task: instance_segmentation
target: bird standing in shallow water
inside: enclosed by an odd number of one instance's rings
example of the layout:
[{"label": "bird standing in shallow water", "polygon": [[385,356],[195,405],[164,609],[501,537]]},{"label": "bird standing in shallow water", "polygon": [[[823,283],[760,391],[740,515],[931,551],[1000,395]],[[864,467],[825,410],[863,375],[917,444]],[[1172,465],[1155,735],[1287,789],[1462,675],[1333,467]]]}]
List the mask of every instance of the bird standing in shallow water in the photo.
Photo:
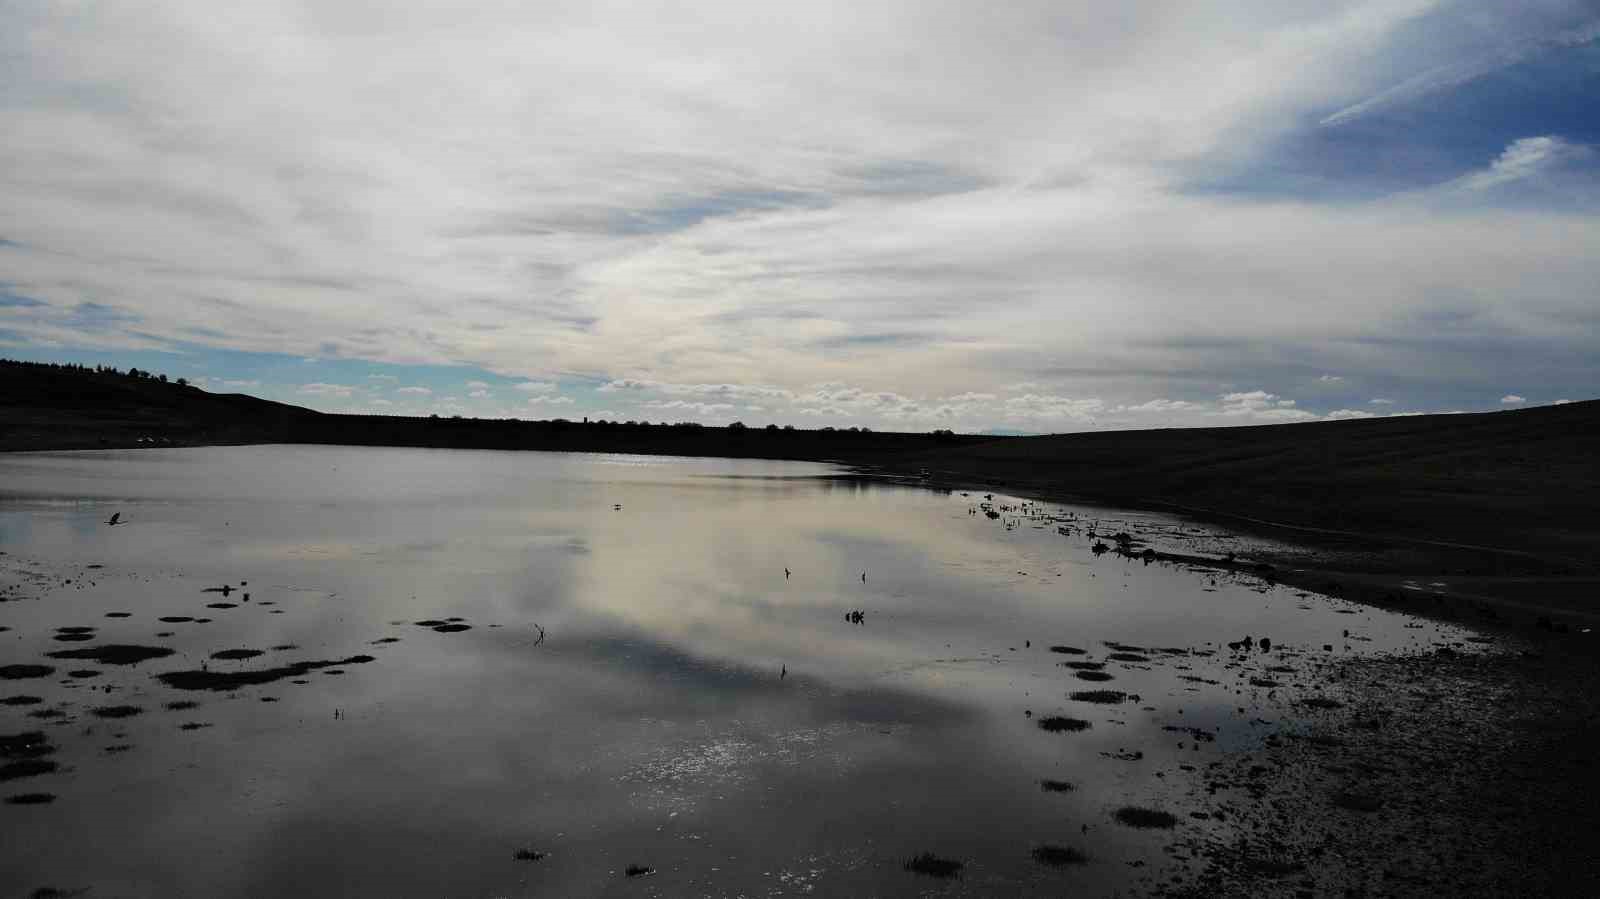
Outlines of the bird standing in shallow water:
[{"label": "bird standing in shallow water", "polygon": [[786,663],[782,668],[780,675],[780,680],[786,678]]},{"label": "bird standing in shallow water", "polygon": [[119,524],[120,520],[120,512],[113,514],[106,524],[112,526]]},{"label": "bird standing in shallow water", "polygon": [[786,579],[789,579],[791,575],[791,571],[786,566],[784,569]]},{"label": "bird standing in shallow water", "polygon": [[864,570],[861,575],[861,579],[864,584],[867,580],[867,576]]}]

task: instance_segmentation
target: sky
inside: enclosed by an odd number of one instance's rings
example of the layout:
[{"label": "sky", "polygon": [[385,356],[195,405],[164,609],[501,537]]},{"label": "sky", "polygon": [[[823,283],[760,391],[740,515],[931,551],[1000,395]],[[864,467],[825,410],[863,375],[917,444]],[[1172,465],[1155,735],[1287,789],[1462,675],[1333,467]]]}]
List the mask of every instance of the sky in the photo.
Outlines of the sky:
[{"label": "sky", "polygon": [[149,368],[223,392],[243,392],[329,411],[833,426],[1010,433],[1277,422],[1519,407],[1595,397],[1600,358],[1600,0],[1235,0],[1231,2],[646,2],[92,2],[0,0],[0,356]]}]

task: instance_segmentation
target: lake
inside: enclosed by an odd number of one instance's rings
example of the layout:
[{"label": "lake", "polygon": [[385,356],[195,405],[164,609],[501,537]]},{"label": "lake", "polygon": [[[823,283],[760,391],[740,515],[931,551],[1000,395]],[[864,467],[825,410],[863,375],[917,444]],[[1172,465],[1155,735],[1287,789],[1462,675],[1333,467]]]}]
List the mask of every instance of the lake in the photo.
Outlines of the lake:
[{"label": "lake", "polygon": [[[0,455],[0,737],[5,738],[0,885],[6,891],[91,888],[90,896],[344,896],[1104,894],[1142,889],[1185,863],[1176,838],[1226,839],[1232,824],[1181,778],[1227,755],[1253,751],[1274,728],[1317,728],[1317,658],[1461,645],[1466,632],[1188,563],[1141,559],[1142,550],[1218,556],[1243,544],[1219,530],[1164,516],[874,482],[822,464],[711,459],[296,446],[259,446]],[[1115,810],[1132,804],[1173,813],[1176,827],[1144,829],[1118,822]],[[1119,531],[1135,537],[1130,553],[1101,552]],[[910,865],[923,852],[962,866]]]}]

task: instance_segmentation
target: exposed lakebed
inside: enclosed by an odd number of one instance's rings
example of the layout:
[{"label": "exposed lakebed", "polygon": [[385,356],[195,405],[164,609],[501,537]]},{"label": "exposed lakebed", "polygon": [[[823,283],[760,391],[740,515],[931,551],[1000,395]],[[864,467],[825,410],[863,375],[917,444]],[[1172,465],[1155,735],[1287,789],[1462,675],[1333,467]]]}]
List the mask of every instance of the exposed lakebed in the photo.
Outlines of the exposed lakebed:
[{"label": "exposed lakebed", "polygon": [[[1195,857],[1181,847],[1245,832],[1221,795],[1250,788],[1247,756],[1285,740],[1332,740],[1330,721],[1347,713],[1346,659],[1494,652],[1467,631],[1276,585],[1271,574],[1170,559],[1224,555],[1238,546],[1229,536],[1165,517],[832,479],[835,468],[797,463],[315,447],[250,447],[0,456],[0,749],[3,753],[0,866],[8,886],[159,895],[386,893],[473,895],[688,893],[1106,892],[1150,886]],[[1354,775],[1329,786],[1329,802],[1355,814],[1373,797]]]}]

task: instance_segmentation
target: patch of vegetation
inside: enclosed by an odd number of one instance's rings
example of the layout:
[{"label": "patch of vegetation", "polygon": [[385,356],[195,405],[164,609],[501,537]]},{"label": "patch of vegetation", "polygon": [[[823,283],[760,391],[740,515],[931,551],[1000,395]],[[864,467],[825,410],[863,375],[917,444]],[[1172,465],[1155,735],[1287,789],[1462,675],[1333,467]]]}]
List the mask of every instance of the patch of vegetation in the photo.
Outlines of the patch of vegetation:
[{"label": "patch of vegetation", "polygon": [[1106,682],[1114,679],[1114,676],[1107,672],[1096,670],[1075,671],[1075,677],[1082,680],[1093,682]]},{"label": "patch of vegetation", "polygon": [[46,654],[49,658],[65,660],[86,660],[115,665],[135,665],[151,659],[163,658],[175,654],[172,648],[117,644],[106,644],[99,646],[51,652]]},{"label": "patch of vegetation", "polygon": [[630,864],[625,869],[625,875],[630,878],[636,877],[653,875],[655,871],[652,867],[635,864]]},{"label": "patch of vegetation", "polygon": [[5,803],[15,805],[30,805],[47,804],[52,802],[57,798],[54,794],[43,792],[25,793],[12,795],[5,798]]},{"label": "patch of vegetation", "polygon": [[1125,806],[1114,812],[1114,817],[1118,822],[1131,827],[1143,829],[1157,828],[1162,829],[1169,829],[1175,827],[1177,820],[1175,816],[1167,812],[1153,809],[1131,806]]},{"label": "patch of vegetation", "polygon": [[525,848],[515,850],[514,859],[520,861],[538,861],[547,857],[547,853]]},{"label": "patch of vegetation", "polygon": [[1050,652],[1073,655],[1083,655],[1087,652],[1080,648],[1061,645],[1049,646]]},{"label": "patch of vegetation", "polygon": [[1089,729],[1092,725],[1090,721],[1062,716],[1046,716],[1039,719],[1038,724],[1040,728],[1049,732],[1077,732]]},{"label": "patch of vegetation", "polygon": [[1104,704],[1118,704],[1124,702],[1128,696],[1125,692],[1112,690],[1091,690],[1089,691],[1074,691],[1069,694],[1069,698],[1076,701]]},{"label": "patch of vegetation", "polygon": [[16,761],[12,761],[0,766],[0,782],[42,775],[54,772],[58,767],[56,762],[45,759],[23,759]]},{"label": "patch of vegetation", "polygon": [[257,657],[264,653],[258,650],[241,648],[219,651],[211,654],[210,658],[217,660],[242,660]]},{"label": "patch of vegetation", "polygon": [[0,679],[8,680],[29,679],[45,677],[53,673],[55,669],[49,666],[29,664],[9,664],[0,666]]},{"label": "patch of vegetation", "polygon": [[1128,652],[1114,652],[1107,655],[1107,660],[1135,663],[1144,663],[1149,661],[1148,657],[1140,654]]},{"label": "patch of vegetation", "polygon": [[116,705],[94,708],[91,713],[98,717],[116,719],[131,717],[141,714],[143,709],[139,707],[130,705]]},{"label": "patch of vegetation", "polygon": [[221,672],[202,670],[190,670],[164,673],[156,677],[168,686],[183,690],[198,690],[227,691],[246,686],[267,684],[283,679],[301,677],[315,670],[332,668],[339,665],[362,664],[375,661],[374,657],[367,655],[358,655],[335,661],[306,661],[268,669]]},{"label": "patch of vegetation", "polygon": [[951,859],[945,859],[928,852],[924,852],[904,862],[903,870],[936,878],[947,879],[957,877],[964,867],[962,862]]},{"label": "patch of vegetation", "polygon": [[1049,779],[1041,779],[1039,783],[1042,791],[1047,792],[1072,792],[1075,788],[1073,784],[1065,781]]},{"label": "patch of vegetation", "polygon": [[1313,708],[1324,709],[1335,709],[1343,707],[1343,703],[1333,699],[1325,697],[1308,697],[1310,698],[1301,699],[1298,704]]},{"label": "patch of vegetation", "polygon": [[1080,865],[1088,863],[1088,857],[1081,851],[1073,848],[1050,845],[1043,845],[1035,848],[1032,852],[1033,859],[1040,864],[1052,867],[1064,867],[1072,865]]}]

